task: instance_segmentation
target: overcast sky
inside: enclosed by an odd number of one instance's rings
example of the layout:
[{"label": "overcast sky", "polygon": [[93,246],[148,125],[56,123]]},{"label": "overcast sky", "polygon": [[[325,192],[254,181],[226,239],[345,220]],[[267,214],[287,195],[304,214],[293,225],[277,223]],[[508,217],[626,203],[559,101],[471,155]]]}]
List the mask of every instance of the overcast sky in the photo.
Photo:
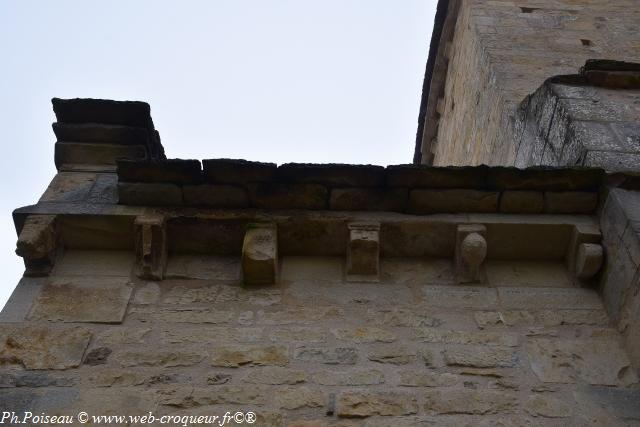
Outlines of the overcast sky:
[{"label": "overcast sky", "polygon": [[0,266],[4,275],[0,287],[0,306],[4,305],[23,272],[22,260],[14,254],[16,236],[11,213],[14,208],[35,203],[56,172],[53,160],[54,137],[50,124],[55,121],[50,102],[51,97],[87,97],[145,101],[151,104],[152,115],[168,157],[202,159],[223,157],[276,162],[322,162],[388,164],[411,163],[422,83],[437,0],[318,0],[96,1],[57,1],[0,0],[0,94],[0,129],[2,133],[0,245]]}]

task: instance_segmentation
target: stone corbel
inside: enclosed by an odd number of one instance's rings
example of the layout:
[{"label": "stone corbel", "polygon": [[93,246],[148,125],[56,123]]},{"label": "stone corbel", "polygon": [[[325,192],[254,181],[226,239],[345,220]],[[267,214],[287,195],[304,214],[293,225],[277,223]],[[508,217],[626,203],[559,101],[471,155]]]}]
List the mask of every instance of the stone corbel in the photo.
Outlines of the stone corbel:
[{"label": "stone corbel", "polygon": [[599,272],[602,266],[604,258],[604,252],[601,243],[602,236],[598,227],[594,225],[576,225],[573,230],[572,236],[568,248],[566,258],[567,269],[571,275],[578,284],[585,285]]},{"label": "stone corbel", "polygon": [[356,281],[375,282],[379,280],[379,262],[380,240],[379,236],[380,224],[373,222],[356,222],[348,224],[349,232],[349,238],[347,250],[346,275],[347,281]]},{"label": "stone corbel", "polygon": [[161,215],[143,215],[137,217],[134,222],[135,228],[135,236],[137,271],[138,277],[147,280],[162,280],[166,266],[168,249],[165,218]]},{"label": "stone corbel", "polygon": [[16,247],[16,254],[20,256],[24,259],[25,267],[25,271],[24,275],[31,277],[45,276],[49,274],[54,265],[56,253],[58,245],[59,234],[57,230],[57,215],[29,215],[26,219],[23,227],[19,235]]},{"label": "stone corbel", "polygon": [[243,283],[250,286],[261,285],[272,285],[277,283],[278,275],[278,253],[277,230],[276,224],[272,223],[252,223],[247,225],[243,242],[241,262],[242,266]]},{"label": "stone corbel", "polygon": [[461,224],[457,226],[456,237],[455,258],[456,274],[458,283],[478,283],[482,281],[482,274],[481,268],[486,258],[487,253],[486,228],[484,225],[474,224]]}]

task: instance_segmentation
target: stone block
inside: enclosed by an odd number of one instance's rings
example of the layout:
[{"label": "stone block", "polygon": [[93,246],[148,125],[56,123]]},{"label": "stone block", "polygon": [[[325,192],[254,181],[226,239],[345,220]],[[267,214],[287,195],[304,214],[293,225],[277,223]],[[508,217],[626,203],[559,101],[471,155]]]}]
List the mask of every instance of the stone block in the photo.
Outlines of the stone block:
[{"label": "stone block", "polygon": [[169,183],[142,183],[118,182],[118,196],[120,204],[136,206],[179,206],[183,204],[183,196],[181,187],[177,185]]},{"label": "stone block", "polygon": [[187,185],[183,186],[184,205],[189,206],[206,206],[222,208],[247,208],[250,204],[247,190],[243,187],[231,185],[202,184],[198,185]]},{"label": "stone block", "polygon": [[602,309],[602,303],[597,293],[593,290],[589,289],[567,288],[498,288],[498,293],[502,308],[514,309]]},{"label": "stone block", "polygon": [[358,353],[355,348],[347,347],[326,347],[304,346],[295,347],[294,354],[294,358],[299,361],[319,363],[333,365],[352,365],[356,363],[358,359]]},{"label": "stone block", "polygon": [[534,167],[523,169],[508,167],[494,167],[488,170],[487,179],[487,184],[488,188],[500,190],[576,191],[581,190],[596,190],[602,184],[605,175],[603,169],[591,168],[568,168]]},{"label": "stone block", "polygon": [[241,259],[243,282],[246,285],[271,285],[277,283],[278,267],[278,243],[277,230],[275,224],[256,224],[249,224],[244,238]]},{"label": "stone block", "polygon": [[79,202],[85,199],[88,195],[96,179],[96,173],[70,172],[59,172],[53,179],[40,199],[41,202]]},{"label": "stone block", "polygon": [[565,418],[570,417],[573,413],[572,406],[557,398],[540,394],[535,394],[530,396],[524,406],[525,411],[531,415],[536,417],[553,418]]},{"label": "stone block", "polygon": [[380,370],[374,369],[355,369],[357,370],[337,371],[324,371],[316,373],[313,377],[314,382],[321,385],[336,386],[352,386],[375,385],[382,384],[386,381],[384,375]]},{"label": "stone block", "polygon": [[458,366],[474,368],[508,368],[515,367],[518,362],[517,354],[512,348],[491,347],[476,345],[465,345],[446,348],[443,354],[446,365],[451,366]]},{"label": "stone block", "polygon": [[268,346],[232,346],[222,345],[215,348],[211,351],[211,366],[237,368],[241,366],[285,366],[289,364],[288,347],[274,345]]},{"label": "stone block", "polygon": [[29,215],[25,220],[24,224],[20,232],[16,246],[16,254],[24,259],[26,269],[25,275],[30,277],[47,275],[51,270],[55,261],[55,256],[58,240],[57,215]]},{"label": "stone block", "polygon": [[356,343],[392,342],[396,340],[396,336],[392,332],[378,328],[372,327],[359,327],[355,328],[350,328],[334,329],[331,331],[335,338],[342,341],[348,341]]},{"label": "stone block", "polygon": [[410,191],[409,195],[408,212],[416,214],[447,213],[490,213],[497,212],[498,206],[499,192],[483,191],[468,189],[449,189],[437,190],[415,189]]},{"label": "stone block", "polygon": [[83,123],[79,124],[57,122],[53,124],[53,130],[59,142],[101,143],[109,143],[125,145],[138,145],[147,146],[150,142],[149,131],[143,127],[138,127],[92,123]]},{"label": "stone block", "polygon": [[136,217],[134,222],[135,230],[135,242],[137,273],[138,277],[147,280],[162,280],[167,263],[168,247],[165,219],[162,215],[145,215]]},{"label": "stone block", "polygon": [[151,124],[150,111],[150,107],[148,103],[137,101],[119,101],[100,99],[66,99],[52,98],[53,109],[59,122],[72,123],[98,123],[142,127],[147,127]]},{"label": "stone block", "polygon": [[487,255],[486,228],[484,225],[474,224],[461,224],[457,226],[456,239],[455,260],[457,281],[460,283],[478,282],[482,280],[481,273],[481,268]]},{"label": "stone block", "polygon": [[345,392],[340,394],[337,401],[337,414],[339,417],[352,418],[361,418],[378,415],[383,416],[395,416],[416,414],[418,410],[417,397],[411,394],[403,392],[385,391],[387,392]]},{"label": "stone block", "polygon": [[127,159],[119,159],[117,162],[117,171],[119,182],[171,183],[176,184],[193,184],[202,182],[202,174],[199,160],[189,160],[177,159],[134,161]]},{"label": "stone block", "polygon": [[640,89],[640,71],[628,71],[594,70],[585,71],[585,76],[588,82],[593,85],[617,89]]},{"label": "stone block", "polygon": [[338,210],[355,211],[359,210],[366,211],[388,211],[403,212],[406,207],[408,196],[408,189],[404,188],[335,188],[331,190],[330,197],[329,206],[331,210]]},{"label": "stone block", "polygon": [[619,386],[627,386],[637,382],[638,378],[627,356],[617,340],[597,339],[585,339],[575,340],[539,338],[527,341],[527,351],[531,369],[541,381],[552,383],[574,383],[580,380],[592,385]]},{"label": "stone block", "polygon": [[321,408],[326,406],[328,397],[323,391],[306,387],[297,387],[280,390],[276,394],[276,404],[281,408],[290,410],[294,410],[308,408]]},{"label": "stone block", "polygon": [[448,414],[464,414],[475,415],[502,414],[514,411],[517,407],[517,395],[508,392],[484,390],[453,389],[451,390],[429,390],[425,392],[425,409],[428,413],[441,415]]},{"label": "stone block", "polygon": [[575,268],[576,277],[581,280],[587,280],[593,277],[601,268],[603,261],[603,248],[600,244],[584,243],[579,245],[576,257]]},{"label": "stone block", "polygon": [[84,353],[89,344],[92,332],[80,327],[19,326],[3,325],[0,329],[0,364],[18,364],[29,370],[62,370],[77,367],[81,364]]},{"label": "stone block", "polygon": [[115,355],[115,359],[118,364],[124,367],[161,367],[165,368],[193,366],[199,363],[205,359],[205,354],[199,351],[182,348],[169,348],[165,346],[161,348],[129,349],[119,350]]},{"label": "stone block", "polygon": [[359,222],[347,224],[350,232],[349,242],[347,246],[347,265],[346,269],[347,279],[356,281],[363,280],[371,280],[376,281],[379,273],[379,263],[380,239],[379,235],[380,223],[375,223]]},{"label": "stone block", "polygon": [[231,159],[208,159],[202,161],[204,178],[206,182],[217,184],[227,184],[244,185],[253,182],[269,182],[275,180],[277,167],[274,163],[251,162],[251,161]]},{"label": "stone block", "polygon": [[510,190],[502,192],[500,199],[499,211],[503,213],[524,214],[537,214],[542,212],[544,208],[544,202],[543,193],[538,191],[529,191]]},{"label": "stone block", "polygon": [[117,160],[124,158],[132,160],[144,160],[147,156],[147,152],[145,147],[141,145],[122,145],[102,143],[81,143],[57,142],[55,145],[55,152],[54,157],[56,166],[58,170],[87,170],[98,169],[101,167],[115,168]]},{"label": "stone block", "polygon": [[307,375],[304,371],[278,367],[265,367],[263,368],[257,368],[248,372],[243,379],[243,382],[256,384],[279,385],[293,385],[306,382],[307,380]]},{"label": "stone block", "polygon": [[456,188],[481,189],[485,188],[485,179],[488,168],[486,166],[440,167],[434,167],[419,165],[394,165],[387,167],[387,184],[389,187],[430,188]]},{"label": "stone block", "polygon": [[446,330],[430,327],[416,328],[414,334],[417,340],[424,342],[433,343],[458,344],[470,344],[492,346],[514,347],[518,345],[518,335],[514,333],[484,332],[475,332]]},{"label": "stone block", "polygon": [[396,344],[391,345],[379,345],[370,349],[367,355],[368,360],[382,364],[403,365],[409,364],[415,362],[417,359],[417,351],[402,345]]},{"label": "stone block", "polygon": [[561,192],[554,192],[548,191],[544,193],[544,209],[545,213],[558,214],[589,214],[594,212],[597,206],[598,201],[598,197],[597,193],[591,192],[579,192],[575,191]]},{"label": "stone block", "polygon": [[490,309],[498,306],[498,298],[496,289],[470,286],[435,286],[427,285],[422,288],[422,292],[426,303],[429,306],[449,308],[461,308]]},{"label": "stone block", "polygon": [[97,204],[118,204],[117,181],[117,175],[113,173],[103,173],[101,174],[97,174],[95,182],[86,200],[88,203]]},{"label": "stone block", "polygon": [[319,210],[328,208],[328,192],[326,187],[318,184],[299,184],[277,183],[249,183],[248,188],[251,202],[254,207],[265,209],[300,209]]},{"label": "stone block", "polygon": [[50,279],[48,283],[43,287],[35,302],[29,315],[29,319],[37,321],[41,320],[50,321],[100,323],[119,323],[123,320],[132,291],[131,287],[128,283],[128,278],[124,277],[75,276],[63,277],[57,276]]},{"label": "stone block", "polygon": [[278,166],[277,173],[277,177],[284,182],[299,183],[311,183],[320,184],[329,187],[378,187],[384,185],[384,177],[385,170],[383,166],[363,165],[335,164],[313,164],[289,163]]},{"label": "stone block", "polygon": [[423,371],[407,370],[400,373],[399,381],[398,384],[405,387],[451,387],[460,383],[462,379],[458,376],[450,373],[437,373],[428,371],[424,372]]}]

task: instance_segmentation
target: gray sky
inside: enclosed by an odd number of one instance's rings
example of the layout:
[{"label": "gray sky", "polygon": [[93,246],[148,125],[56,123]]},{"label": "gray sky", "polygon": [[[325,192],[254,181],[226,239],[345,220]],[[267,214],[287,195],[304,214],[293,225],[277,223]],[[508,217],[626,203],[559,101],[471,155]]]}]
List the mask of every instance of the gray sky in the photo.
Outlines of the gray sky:
[{"label": "gray sky", "polygon": [[97,1],[64,1],[0,0],[0,51],[3,57],[0,72],[0,119],[3,153],[0,159],[2,177],[0,263],[4,279],[0,284],[0,307],[4,304],[23,272],[22,260],[14,254],[16,235],[10,213],[14,208],[35,203],[56,172],[53,160],[54,136],[50,125],[55,120],[49,99],[81,97],[140,100],[150,103],[155,124],[160,133],[168,158],[238,158],[276,162],[323,162],[387,164],[410,163],[412,159],[422,81],[437,0],[319,0]]}]

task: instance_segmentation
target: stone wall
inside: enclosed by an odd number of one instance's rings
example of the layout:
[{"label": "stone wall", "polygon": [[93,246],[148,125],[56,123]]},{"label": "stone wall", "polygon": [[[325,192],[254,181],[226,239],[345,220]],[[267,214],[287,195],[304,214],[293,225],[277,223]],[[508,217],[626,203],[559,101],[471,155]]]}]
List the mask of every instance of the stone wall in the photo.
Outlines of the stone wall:
[{"label": "stone wall", "polygon": [[[435,165],[466,165],[471,164],[514,165],[516,149],[512,127],[517,107],[527,95],[532,93],[549,77],[562,74],[575,74],[588,58],[595,58],[634,61],[640,60],[640,31],[637,25],[640,12],[634,0],[598,1],[500,1],[477,0],[461,2],[453,40],[441,43],[440,48],[448,50],[449,62],[446,81],[438,103],[439,118],[437,140],[432,146]],[[423,147],[429,146],[430,141],[422,141]],[[429,157],[423,154],[423,161]]]},{"label": "stone wall", "polygon": [[25,299],[12,301],[13,314],[4,312],[0,337],[0,398],[5,409],[67,415],[76,413],[138,415],[220,415],[238,410],[256,412],[260,426],[365,426],[470,425],[619,425],[640,420],[638,379],[595,290],[573,288],[561,262],[488,262],[486,286],[456,286],[451,259],[382,258],[379,283],[346,283],[343,257],[283,257],[278,286],[251,288],[240,286],[240,258],[181,254],[171,255],[163,282],[136,279],[133,253],[124,251],[67,251],[47,279],[23,279],[15,292]]}]

